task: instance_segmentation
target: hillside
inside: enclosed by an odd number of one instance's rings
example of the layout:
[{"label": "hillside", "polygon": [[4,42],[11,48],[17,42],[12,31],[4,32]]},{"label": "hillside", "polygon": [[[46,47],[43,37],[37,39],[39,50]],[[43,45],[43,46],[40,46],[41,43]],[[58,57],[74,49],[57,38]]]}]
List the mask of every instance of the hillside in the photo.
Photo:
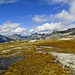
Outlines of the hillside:
[{"label": "hillside", "polygon": [[0,35],[0,43],[5,42],[9,42],[13,40],[9,38],[8,37]]}]

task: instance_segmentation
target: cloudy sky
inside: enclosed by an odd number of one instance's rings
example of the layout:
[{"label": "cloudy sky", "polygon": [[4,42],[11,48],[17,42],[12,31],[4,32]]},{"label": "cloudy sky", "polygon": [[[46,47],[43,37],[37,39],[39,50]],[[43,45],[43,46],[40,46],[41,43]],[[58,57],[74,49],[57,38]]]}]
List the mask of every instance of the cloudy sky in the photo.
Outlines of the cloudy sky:
[{"label": "cloudy sky", "polygon": [[40,33],[49,33],[53,31],[59,30],[63,30],[69,28],[75,27],[75,0],[0,0],[0,34],[3,34],[4,35],[17,33],[19,34],[26,35],[37,32]]}]

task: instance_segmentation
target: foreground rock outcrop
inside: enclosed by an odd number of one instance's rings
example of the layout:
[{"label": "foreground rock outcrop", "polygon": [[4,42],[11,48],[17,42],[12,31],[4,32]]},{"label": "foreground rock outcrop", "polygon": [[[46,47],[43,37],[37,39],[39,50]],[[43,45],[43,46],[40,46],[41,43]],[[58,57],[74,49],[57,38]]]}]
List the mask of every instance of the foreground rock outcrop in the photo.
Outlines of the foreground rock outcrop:
[{"label": "foreground rock outcrop", "polygon": [[74,54],[70,54],[60,53],[54,52],[50,52],[50,54],[54,56],[57,62],[60,63],[63,68],[66,67],[70,68],[73,74],[75,75],[75,55]]}]

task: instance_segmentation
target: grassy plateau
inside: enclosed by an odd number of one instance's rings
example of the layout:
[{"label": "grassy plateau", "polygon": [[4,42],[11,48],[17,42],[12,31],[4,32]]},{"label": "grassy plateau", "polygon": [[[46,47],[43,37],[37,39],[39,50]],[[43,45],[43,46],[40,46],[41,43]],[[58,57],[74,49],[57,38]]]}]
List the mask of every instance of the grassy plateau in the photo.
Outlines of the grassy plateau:
[{"label": "grassy plateau", "polygon": [[[75,42],[74,40],[66,41],[60,41],[56,39],[52,39],[54,40],[41,40],[33,42],[25,41],[18,41],[14,42],[2,43],[0,45],[0,57],[8,58],[13,57],[11,58],[16,57],[23,57],[23,59],[19,61],[14,63],[10,66],[9,67],[3,75],[72,75],[72,72],[71,74],[70,69],[65,67],[66,68],[62,68],[59,63],[56,62],[54,57],[50,54],[47,53],[49,52],[53,52],[66,53],[70,53],[75,54]],[[51,48],[46,48],[48,47],[53,47]]]}]

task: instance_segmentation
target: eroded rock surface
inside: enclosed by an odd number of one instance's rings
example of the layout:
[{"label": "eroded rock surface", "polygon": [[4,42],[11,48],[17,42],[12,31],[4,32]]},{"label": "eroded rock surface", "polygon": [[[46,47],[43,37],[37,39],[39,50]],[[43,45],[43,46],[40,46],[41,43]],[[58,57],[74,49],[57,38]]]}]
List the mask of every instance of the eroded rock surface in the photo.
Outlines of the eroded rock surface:
[{"label": "eroded rock surface", "polygon": [[56,58],[56,62],[57,60],[59,64],[60,63],[63,68],[66,67],[70,68],[74,75],[75,75],[75,55],[73,54],[60,53],[54,52],[48,52],[51,54]]}]

